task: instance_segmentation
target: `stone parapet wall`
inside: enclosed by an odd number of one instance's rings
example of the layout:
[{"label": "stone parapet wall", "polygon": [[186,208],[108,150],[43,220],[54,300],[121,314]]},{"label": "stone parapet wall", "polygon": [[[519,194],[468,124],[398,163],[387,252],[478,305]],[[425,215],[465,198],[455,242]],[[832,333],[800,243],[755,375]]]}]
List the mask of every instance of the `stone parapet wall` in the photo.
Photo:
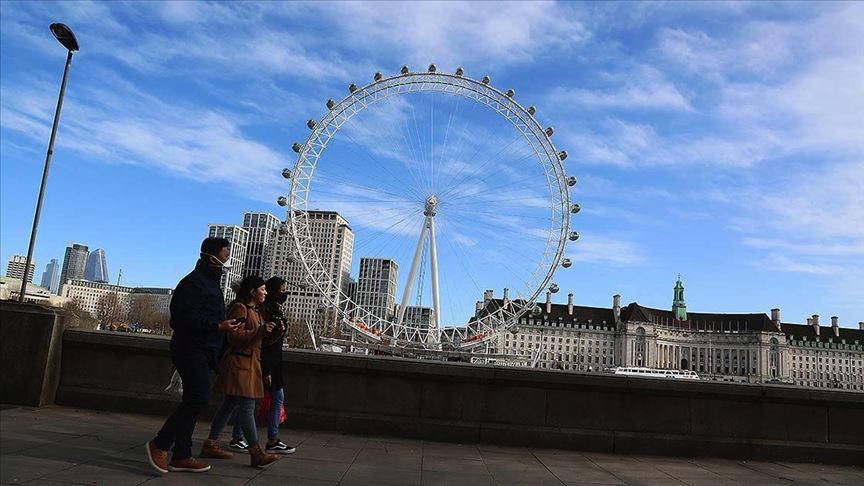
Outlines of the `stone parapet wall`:
[{"label": "stone parapet wall", "polygon": [[[678,381],[415,360],[296,350],[283,353],[289,427],[307,428],[463,442],[480,442],[614,452],[712,456],[864,464],[864,393],[810,390],[786,386]],[[61,405],[129,412],[167,414],[176,404],[163,390],[172,372],[166,338],[131,334],[68,330],[64,335],[60,384],[56,400]]]}]

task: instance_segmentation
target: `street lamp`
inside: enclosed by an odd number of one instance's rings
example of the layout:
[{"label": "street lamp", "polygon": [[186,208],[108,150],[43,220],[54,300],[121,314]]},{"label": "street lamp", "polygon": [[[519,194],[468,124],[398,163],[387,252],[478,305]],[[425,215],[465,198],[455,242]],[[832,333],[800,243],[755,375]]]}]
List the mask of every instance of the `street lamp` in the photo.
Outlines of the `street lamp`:
[{"label": "street lamp", "polygon": [[73,52],[79,50],[79,45],[75,36],[69,27],[61,23],[54,23],[50,25],[50,29],[55,38],[67,49],[67,56],[57,104],[44,167],[41,182],[40,190],[37,202],[25,266],[25,270],[20,289],[19,302],[24,302],[27,284],[27,271],[31,265],[36,236],[41,213],[41,208],[53,151],[60,114],[62,107],[68,73],[71,63]]}]

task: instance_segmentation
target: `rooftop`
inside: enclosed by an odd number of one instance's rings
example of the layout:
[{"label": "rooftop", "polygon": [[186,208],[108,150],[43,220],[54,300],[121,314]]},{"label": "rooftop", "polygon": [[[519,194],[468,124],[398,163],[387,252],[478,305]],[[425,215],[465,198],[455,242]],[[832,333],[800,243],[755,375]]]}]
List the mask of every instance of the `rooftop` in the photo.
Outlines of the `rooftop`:
[{"label": "rooftop", "polygon": [[[213,461],[213,470],[201,475],[174,473],[159,477],[144,459],[143,444],[152,437],[161,424],[163,417],[92,411],[53,406],[36,409],[4,406],[0,414],[0,482],[7,484],[53,485],[58,484],[108,484],[113,485],[166,484],[248,485],[259,484],[347,485],[496,485],[500,484],[553,485],[589,484],[672,484],[686,485],[729,484],[787,484],[794,481],[812,484],[864,484],[864,468],[778,462],[762,462],[597,453],[435,442],[283,429],[282,440],[299,447],[297,453],[284,458],[266,470],[249,468],[246,455],[238,455],[231,461]],[[196,449],[207,430],[208,422],[200,420],[195,437]]]}]

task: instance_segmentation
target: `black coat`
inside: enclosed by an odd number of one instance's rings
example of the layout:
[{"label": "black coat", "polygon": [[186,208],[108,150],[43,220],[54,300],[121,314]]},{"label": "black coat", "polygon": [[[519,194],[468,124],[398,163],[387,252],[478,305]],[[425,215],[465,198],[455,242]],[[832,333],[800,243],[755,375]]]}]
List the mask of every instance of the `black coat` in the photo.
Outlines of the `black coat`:
[{"label": "black coat", "polygon": [[225,307],[223,294],[219,284],[219,276],[215,275],[208,265],[199,262],[196,268],[179,282],[172,296],[170,304],[170,325],[173,330],[171,341],[171,354],[175,361],[191,354],[203,353],[208,357],[211,368],[215,369],[218,362],[218,356],[223,346],[225,336],[218,328],[219,324],[225,320]]},{"label": "black coat", "polygon": [[[271,376],[271,383],[268,389],[273,391],[284,387],[284,383],[282,369],[282,346],[284,334],[284,330],[287,330],[287,321],[283,313],[280,305],[274,301],[270,300],[265,302],[259,307],[265,322],[274,322],[277,328],[272,339],[265,339],[265,343],[261,346],[261,361],[262,377],[269,375]],[[283,326],[283,332],[278,331],[280,324]]]}]

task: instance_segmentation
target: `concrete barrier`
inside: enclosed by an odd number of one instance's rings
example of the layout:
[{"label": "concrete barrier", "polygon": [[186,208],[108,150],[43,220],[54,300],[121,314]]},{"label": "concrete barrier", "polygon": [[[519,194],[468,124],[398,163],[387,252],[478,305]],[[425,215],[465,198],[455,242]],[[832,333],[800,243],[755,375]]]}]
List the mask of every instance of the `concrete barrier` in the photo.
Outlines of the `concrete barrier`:
[{"label": "concrete barrier", "polygon": [[36,304],[7,301],[0,301],[0,385],[0,399],[3,403],[36,407],[53,403],[59,377],[59,357],[61,350],[63,329],[67,324],[68,313],[56,308]]},{"label": "concrete barrier", "polygon": [[[851,464],[864,464],[864,394],[846,391],[819,391],[784,386],[678,381],[451,363],[291,350],[283,352],[288,426],[365,434],[413,437],[454,442],[479,442],[613,452],[731,457]],[[162,391],[173,371],[168,354],[168,339],[149,336],[69,330],[65,333],[58,404],[116,411],[165,414],[176,404]]]}]

